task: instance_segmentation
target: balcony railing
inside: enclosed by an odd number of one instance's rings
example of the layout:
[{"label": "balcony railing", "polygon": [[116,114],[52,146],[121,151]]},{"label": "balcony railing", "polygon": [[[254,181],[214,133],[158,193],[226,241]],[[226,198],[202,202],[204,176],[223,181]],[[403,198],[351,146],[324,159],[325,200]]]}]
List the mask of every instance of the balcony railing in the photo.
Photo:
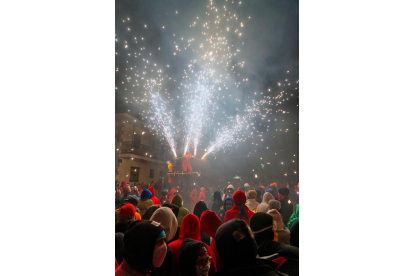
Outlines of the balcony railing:
[{"label": "balcony railing", "polygon": [[126,142],[122,142],[121,149],[121,153],[130,153],[139,155],[160,160],[164,160],[164,156],[162,150],[155,149],[142,144],[138,145],[140,146],[135,148],[132,141],[124,141]]}]

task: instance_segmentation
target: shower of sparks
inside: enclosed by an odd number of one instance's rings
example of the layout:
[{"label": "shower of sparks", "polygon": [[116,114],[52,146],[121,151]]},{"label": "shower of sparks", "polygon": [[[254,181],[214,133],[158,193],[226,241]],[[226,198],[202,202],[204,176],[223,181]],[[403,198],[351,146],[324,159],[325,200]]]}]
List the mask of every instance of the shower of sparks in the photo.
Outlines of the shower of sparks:
[{"label": "shower of sparks", "polygon": [[[249,69],[243,58],[244,35],[252,31],[249,27],[250,16],[239,16],[236,11],[243,3],[233,1],[218,5],[208,0],[205,12],[194,16],[185,32],[177,35],[178,31],[163,22],[156,27],[148,23],[134,29],[134,17],[125,18],[122,22],[129,38],[121,39],[115,36],[118,51],[124,51],[128,58],[115,68],[115,73],[123,76],[121,84],[114,88],[117,93],[122,93],[126,103],[139,105],[139,114],[148,121],[149,126],[164,137],[176,158],[177,140],[183,141],[184,152],[193,147],[195,156],[201,144],[211,144],[202,158],[249,138],[256,140],[253,145],[263,142],[263,133],[271,131],[288,132],[287,128],[281,129],[279,121],[274,118],[276,114],[282,116],[289,114],[282,107],[289,99],[298,95],[298,82],[280,76],[281,80],[275,87],[267,87],[262,91],[252,91],[249,85]],[[151,30],[155,28],[172,39],[169,47],[153,46],[149,48],[146,36],[151,36]],[[184,68],[178,68],[170,61],[180,59],[191,60]],[[174,9],[171,16],[179,16],[179,12]],[[177,138],[179,131],[183,132],[182,139]],[[253,102],[253,107],[248,107],[247,102]],[[166,55],[171,64],[165,64]]]},{"label": "shower of sparks", "polygon": [[172,117],[171,113],[167,112],[165,103],[161,97],[159,92],[152,92],[153,87],[150,87],[151,100],[154,116],[149,118],[154,121],[154,128],[156,132],[161,132],[166,139],[175,157],[177,157],[176,150],[176,144],[174,140],[175,135],[174,130],[172,123]]}]

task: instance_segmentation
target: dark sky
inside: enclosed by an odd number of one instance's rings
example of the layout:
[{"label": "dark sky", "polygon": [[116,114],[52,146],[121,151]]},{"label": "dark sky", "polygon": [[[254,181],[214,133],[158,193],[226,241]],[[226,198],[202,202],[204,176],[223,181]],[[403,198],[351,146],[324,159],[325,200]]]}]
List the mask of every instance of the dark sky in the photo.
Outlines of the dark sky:
[{"label": "dark sky", "polygon": [[[260,180],[267,182],[286,180],[298,181],[299,169],[299,98],[299,1],[240,1],[232,1],[228,1],[213,1],[213,6],[221,7],[226,6],[228,11],[237,14],[238,19],[237,24],[243,21],[242,37],[229,33],[227,37],[229,43],[242,51],[230,60],[235,64],[244,60],[245,67],[235,69],[235,74],[231,75],[231,80],[236,82],[248,77],[249,82],[243,82],[241,86],[228,85],[229,90],[215,92],[225,97],[215,103],[220,113],[211,114],[210,118],[211,124],[205,127],[200,148],[206,148],[214,138],[219,128],[228,122],[231,116],[242,115],[242,107],[253,99],[261,100],[268,96],[268,102],[261,105],[262,116],[268,109],[272,109],[265,117],[252,119],[252,127],[246,132],[243,140],[235,145],[223,149],[208,157],[206,162],[194,161],[195,166],[201,166],[215,172],[216,177],[227,179],[237,174],[245,181],[252,180],[256,172]],[[185,50],[178,52],[174,49],[176,44],[184,45],[187,39],[194,38],[196,42],[203,42],[200,32],[200,23],[205,16],[210,1],[127,1],[115,1],[116,19],[116,53],[115,57],[116,79],[115,87],[116,113],[125,112],[148,122],[144,112],[152,112],[149,105],[137,104],[134,100],[145,92],[140,79],[146,65],[143,59],[149,59],[157,64],[157,68],[163,68],[162,76],[172,79],[164,82],[162,89],[166,89],[173,100],[168,102],[168,106],[172,111],[174,119],[182,123],[186,121],[184,93],[180,84],[184,71],[198,54]],[[183,137],[177,137],[177,152],[181,154]],[[279,92],[283,92],[283,97],[275,99]],[[197,25],[189,27],[194,21]],[[182,136],[183,130],[176,135]],[[147,72],[146,77],[153,73]],[[239,103],[235,98],[242,99]],[[195,20],[198,15],[200,21]]]}]

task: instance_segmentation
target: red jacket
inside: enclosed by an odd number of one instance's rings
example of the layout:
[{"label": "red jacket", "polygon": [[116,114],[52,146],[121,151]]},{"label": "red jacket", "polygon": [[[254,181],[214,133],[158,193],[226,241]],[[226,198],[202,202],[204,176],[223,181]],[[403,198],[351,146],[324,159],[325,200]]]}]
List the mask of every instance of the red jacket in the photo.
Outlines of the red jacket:
[{"label": "red jacket", "polygon": [[170,189],[168,193],[169,201],[170,202],[172,202],[172,200],[176,191],[176,190],[174,187]]},{"label": "red jacket", "polygon": [[222,225],[222,221],[221,220],[216,213],[210,210],[207,210],[202,213],[200,220],[200,228],[209,236],[213,238],[212,242],[210,246],[215,254],[217,270],[220,270],[223,266],[219,255],[215,244],[215,235],[218,228]]},{"label": "red jacket", "polygon": [[155,196],[155,191],[154,186],[153,188],[152,186],[148,188],[149,192],[150,190],[152,194],[153,195],[151,199],[153,201],[154,205],[161,205],[161,201],[156,197]]},{"label": "red jacket", "polygon": [[190,192],[190,196],[192,203],[196,203],[197,201],[197,189],[195,188]]},{"label": "red jacket", "polygon": [[[168,245],[173,252],[173,272],[175,271],[175,267],[179,264],[179,260],[180,252],[181,245],[185,239],[190,238],[197,241],[201,241],[200,234],[200,223],[197,217],[193,214],[188,214],[183,218],[181,226],[178,240],[172,242],[168,244]],[[213,275],[216,271],[216,258],[214,253],[210,246],[206,245],[208,252],[212,259],[211,266],[210,265],[209,275]]]},{"label": "red jacket", "polygon": [[254,214],[254,212],[250,211],[247,206],[246,207],[243,203],[243,207],[247,214],[248,218],[244,217],[246,216],[242,216],[240,217],[239,211],[240,205],[233,205],[233,207],[225,213],[224,223],[234,218],[241,219],[247,223],[249,226],[250,219]]}]

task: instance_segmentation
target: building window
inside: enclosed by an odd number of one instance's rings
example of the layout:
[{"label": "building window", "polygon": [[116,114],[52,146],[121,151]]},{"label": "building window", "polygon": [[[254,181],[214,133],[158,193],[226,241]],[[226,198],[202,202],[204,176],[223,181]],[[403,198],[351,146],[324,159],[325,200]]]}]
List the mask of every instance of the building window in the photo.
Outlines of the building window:
[{"label": "building window", "polygon": [[130,172],[130,177],[129,182],[138,182],[139,180],[139,167],[131,167]]},{"label": "building window", "polygon": [[[134,135],[133,138],[133,147],[135,148],[139,148],[141,143],[141,135],[142,134],[138,133]],[[139,131],[138,129],[137,131]]]},{"label": "building window", "polygon": [[159,177],[159,178],[161,181],[164,175],[163,174],[163,170],[160,170],[159,174],[160,172]]},{"label": "building window", "polygon": [[154,178],[154,169],[150,169],[150,176],[148,177],[153,178]]}]

